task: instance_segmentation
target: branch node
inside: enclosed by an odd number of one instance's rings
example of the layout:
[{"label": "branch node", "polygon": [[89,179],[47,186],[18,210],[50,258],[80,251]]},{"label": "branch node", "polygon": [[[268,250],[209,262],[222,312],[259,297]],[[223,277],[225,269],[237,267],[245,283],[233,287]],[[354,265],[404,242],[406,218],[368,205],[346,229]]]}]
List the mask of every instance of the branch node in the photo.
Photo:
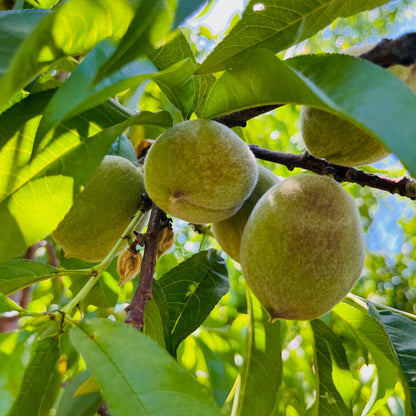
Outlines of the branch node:
[{"label": "branch node", "polygon": [[405,190],[406,196],[407,196],[412,199],[416,199],[416,180],[413,178],[408,178],[404,177],[403,179],[405,180]]},{"label": "branch node", "polygon": [[322,171],[321,175],[330,176],[335,177],[336,175],[335,169],[334,168],[331,164],[327,163],[324,163],[322,167]]},{"label": "branch node", "polygon": [[359,180],[359,172],[357,169],[353,168],[349,168],[346,172],[345,177],[346,181],[350,182],[355,183]]},{"label": "branch node", "polygon": [[300,162],[302,163],[304,162],[312,156],[308,151],[306,151],[301,155]]}]

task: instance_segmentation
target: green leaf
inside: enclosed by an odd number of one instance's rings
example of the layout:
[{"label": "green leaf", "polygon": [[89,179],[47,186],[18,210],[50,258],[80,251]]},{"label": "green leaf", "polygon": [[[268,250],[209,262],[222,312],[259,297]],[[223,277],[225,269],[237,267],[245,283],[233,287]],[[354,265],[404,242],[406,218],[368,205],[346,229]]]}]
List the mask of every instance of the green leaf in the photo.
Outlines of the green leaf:
[{"label": "green leaf", "polygon": [[114,42],[107,38],[93,49],[78,66],[67,80],[56,93],[45,110],[44,115],[39,125],[35,144],[53,127],[59,123],[103,103],[119,92],[130,88],[137,87],[140,83],[149,78],[158,71],[146,57],[135,61],[106,78],[95,84],[93,82],[100,65],[108,59],[115,50]]},{"label": "green leaf", "polygon": [[178,0],[178,3],[173,24],[174,27],[179,26],[185,19],[198,10],[201,6],[207,2],[207,0]]},{"label": "green leaf", "polygon": [[182,30],[179,29],[166,38],[161,46],[149,53],[150,58],[159,70],[163,70],[168,68],[173,65],[186,59],[192,60],[196,68],[196,60],[191,47]]},{"label": "green leaf", "polygon": [[2,46],[2,51],[0,55],[0,80],[7,71],[15,54],[25,40],[33,31],[42,19],[46,17],[50,12],[46,10],[21,10],[0,12],[0,43]]},{"label": "green leaf", "polygon": [[156,83],[165,94],[170,101],[180,110],[184,119],[188,119],[195,107],[195,100],[199,87],[199,78],[192,76],[195,66],[189,58],[183,61],[178,63],[154,79]]},{"label": "green leaf", "polygon": [[166,349],[165,340],[165,335],[163,330],[164,324],[162,320],[160,312],[157,303],[152,299],[146,306],[145,315],[144,330],[143,332],[159,344],[162,348]]},{"label": "green leaf", "polygon": [[45,393],[42,399],[41,406],[36,416],[48,416],[51,414],[50,412],[58,396],[61,387],[62,381],[62,374],[55,369],[50,376],[50,379],[46,387]]},{"label": "green leaf", "polygon": [[227,383],[227,376],[225,367],[224,363],[218,353],[214,350],[209,347],[200,337],[196,337],[195,340],[196,344],[200,347],[205,359],[208,371],[209,378],[213,396],[216,402],[219,406],[223,405],[229,393],[229,389]]},{"label": "green leaf", "polygon": [[[178,30],[162,42],[160,42],[172,22],[172,16],[176,13],[187,12],[181,9],[182,4],[176,4],[176,1],[158,0],[140,5],[135,17],[128,31],[115,52],[100,68],[96,78],[100,80],[143,54],[147,54],[162,73],[154,77],[155,81],[173,104],[181,111],[184,119],[189,118],[201,99],[200,90],[200,82],[205,76],[193,76],[197,64],[193,51],[182,31]],[[156,41],[158,46],[155,50],[152,46]],[[176,27],[175,23],[172,28]]]},{"label": "green leaf", "polygon": [[0,114],[2,113],[25,98],[29,95],[29,92],[22,90],[20,90],[20,91],[13,95],[13,97],[9,100],[7,104],[6,104],[1,108],[0,109]]},{"label": "green leaf", "polygon": [[[92,305],[103,308],[107,308],[114,307],[117,302],[119,294],[119,289],[118,282],[109,272],[104,272],[97,283],[92,288],[82,303],[85,309],[90,305]],[[71,282],[70,289],[74,296],[82,289],[90,278],[89,276],[76,276],[71,278]]]},{"label": "green leaf", "polygon": [[102,401],[101,393],[92,393],[74,396],[81,385],[89,379],[91,375],[88,371],[83,371],[70,380],[66,386],[60,399],[56,411],[56,416],[91,416],[95,415]]},{"label": "green leaf", "polygon": [[24,32],[31,29],[30,34],[14,54],[12,59],[8,58],[6,67],[0,82],[0,107],[4,105],[18,90],[24,87],[40,73],[52,64],[67,56],[75,56],[84,54],[91,49],[102,40],[108,37],[121,37],[125,32],[132,17],[132,10],[127,0],[120,0],[116,2],[109,0],[74,0],[64,3],[46,16],[36,27],[24,28]]},{"label": "green leaf", "polygon": [[101,295],[95,303],[97,306],[106,308],[107,307],[113,307],[116,305],[119,295],[120,289],[118,285],[118,280],[115,279],[111,274],[107,272],[103,272],[103,273],[99,281]]},{"label": "green leaf", "polygon": [[[162,46],[150,53],[149,56],[158,69],[166,71],[155,78],[155,82],[161,89],[172,103],[180,110],[184,119],[188,119],[196,107],[200,85],[200,76],[193,76],[196,66],[196,60],[190,45],[181,30],[177,30],[169,37],[165,41]],[[170,71],[166,70],[170,67]]]},{"label": "green leaf", "polygon": [[143,332],[154,340],[163,348],[170,351],[169,315],[167,301],[157,281],[155,279],[152,285],[152,299],[146,306],[144,320],[144,328]]},{"label": "green leaf", "polygon": [[1,293],[7,296],[23,288],[46,279],[53,278],[61,274],[57,268],[40,262],[22,259],[16,259],[4,264],[0,264],[0,293]]},{"label": "green leaf", "polygon": [[247,290],[247,302],[249,321],[249,327],[246,342],[246,349],[244,359],[244,364],[240,374],[241,378],[237,396],[235,399],[233,415],[240,416],[249,415],[268,416],[272,414],[273,410],[277,404],[278,392],[282,379],[281,336],[280,332],[281,330],[280,321],[270,322],[269,316],[252,293]]},{"label": "green leaf", "polygon": [[155,342],[145,335],[124,324],[100,319],[90,319],[71,330],[71,339],[74,345],[85,359],[88,368],[101,386],[104,398],[112,416],[137,416],[155,414],[168,414],[172,416],[181,416],[187,414],[219,416],[221,413],[213,401],[191,377]]},{"label": "green leaf", "polygon": [[286,49],[310,37],[334,21],[337,17],[347,17],[376,7],[388,2],[384,0],[369,0],[364,2],[360,0],[328,0],[306,1],[276,0],[250,0],[244,11],[241,19],[232,29],[200,66],[197,73],[209,73],[228,69],[229,61],[246,51],[258,48],[266,48],[275,53]]},{"label": "green leaf", "polygon": [[212,87],[215,83],[216,79],[212,74],[205,75],[194,75],[197,64],[192,48],[182,30],[176,30],[170,37],[165,40],[164,44],[149,55],[159,70],[165,70],[156,77],[155,81],[168,98],[181,112],[184,119],[189,119],[192,113],[202,106]]},{"label": "green leaf", "polygon": [[35,8],[45,9],[49,9],[53,7],[59,0],[26,0],[26,2]]},{"label": "green leaf", "polygon": [[[258,50],[252,52],[242,60],[234,63],[234,68],[223,74],[211,91],[204,113],[204,118],[210,118],[247,108],[264,105],[294,103],[303,104],[330,112],[346,119],[358,127],[378,138],[401,159],[412,174],[416,175],[416,147],[413,140],[416,135],[416,126],[413,120],[413,115],[416,111],[416,97],[408,87],[390,72],[364,60],[345,55],[335,54],[307,55],[294,58],[282,62],[270,52],[266,50]],[[388,96],[389,105],[385,104]]]},{"label": "green leaf", "polygon": [[[1,293],[0,294],[0,315],[5,313],[6,312],[23,311],[23,309],[16,303],[11,299]],[[1,264],[0,266],[0,274],[1,272]]]},{"label": "green leaf", "polygon": [[342,343],[329,327],[319,320],[314,320],[310,322],[313,333],[315,344],[317,384],[316,401],[314,407],[314,413],[319,416],[352,415],[352,401],[354,393],[354,381],[350,371],[345,352]]},{"label": "green leaf", "polygon": [[386,333],[377,321],[369,315],[365,305],[346,299],[334,308],[333,312],[348,325],[368,350],[377,368],[377,382],[374,387],[374,397],[371,404],[366,410],[366,414],[370,414],[371,408],[375,409],[380,401],[383,402],[385,398],[390,396],[398,379],[398,371],[396,367],[395,357]]},{"label": "green leaf", "polygon": [[172,126],[173,122],[172,117],[168,111],[159,111],[154,113],[149,111],[143,111],[135,116],[134,125],[145,125],[149,126],[160,127],[166,129]]},{"label": "green leaf", "polygon": [[83,383],[82,383],[76,391],[74,395],[75,396],[80,396],[91,393],[100,392],[101,392],[101,389],[96,380],[93,376],[91,376]]},{"label": "green leaf", "polygon": [[[300,103],[325,107],[324,94],[307,79],[293,70],[288,64],[289,60],[283,62],[268,50],[262,49],[253,51],[245,55],[243,59],[236,59],[232,67],[220,77],[212,89],[207,100],[203,114],[203,118],[212,118],[248,108],[264,105],[275,104]],[[333,70],[331,74],[327,74],[329,79],[333,74]],[[251,64],[256,61],[256,65]]]},{"label": "green leaf", "polygon": [[137,164],[137,159],[135,149],[130,139],[123,133],[115,140],[111,146],[110,150],[108,152],[109,155],[115,155],[123,157],[129,160],[132,164]]},{"label": "green leaf", "polygon": [[35,156],[30,159],[33,142],[42,113],[53,92],[48,91],[28,97],[0,116],[0,164],[2,171],[0,178],[0,223],[4,224],[3,231],[0,236],[0,263],[20,254],[24,249],[38,241],[54,230],[69,209],[81,188],[96,170],[115,138],[132,124],[151,124],[171,126],[171,117],[164,112],[155,114],[146,112],[132,116],[117,104],[110,102],[86,112],[58,126],[44,138]]},{"label": "green leaf", "polygon": [[108,61],[101,68],[97,76],[98,81],[99,80],[120,68],[143,54],[150,54],[154,45],[159,45],[164,37],[168,35],[169,31],[173,31],[178,25],[178,19],[188,13],[191,9],[195,10],[201,2],[189,0],[153,0],[152,2],[140,1],[131,24],[127,32],[119,44],[118,48]]},{"label": "green leaf", "polygon": [[14,401],[18,394],[25,370],[27,366],[32,348],[34,343],[32,333],[22,330],[16,330],[14,331],[1,333],[0,337],[0,414],[6,415],[12,406]]},{"label": "green leaf", "polygon": [[416,322],[400,314],[386,310],[379,311],[369,302],[368,310],[370,315],[374,317],[382,326],[388,337],[392,348],[395,353],[399,367],[403,386],[406,398],[405,402],[406,410],[406,414],[412,415],[416,415]]},{"label": "green leaf", "polygon": [[174,354],[180,343],[189,335],[202,324],[221,297],[225,295],[229,289],[228,274],[225,262],[221,257],[218,251],[212,249],[197,253],[168,272],[157,281],[165,296],[169,309],[170,326],[172,349],[172,353]]},{"label": "green leaf", "polygon": [[140,1],[130,25],[127,31],[121,40],[115,52],[110,57],[101,67],[95,80],[98,81],[114,72],[133,60],[146,53],[150,48],[151,44],[161,39],[167,28],[160,27],[160,17],[164,15],[167,11],[163,0],[155,0],[151,1]]},{"label": "green leaf", "polygon": [[204,75],[200,76],[199,89],[197,96],[198,100],[196,105],[195,112],[199,118],[204,118],[204,110],[206,106],[207,101],[213,88],[217,81],[217,79],[213,74]]},{"label": "green leaf", "polygon": [[37,342],[36,346],[24,375],[18,396],[17,396],[13,405],[7,416],[47,416],[49,413],[49,408],[52,404],[59,390],[60,384],[60,376],[57,370],[56,366],[59,356],[59,342],[57,338],[47,338]]}]

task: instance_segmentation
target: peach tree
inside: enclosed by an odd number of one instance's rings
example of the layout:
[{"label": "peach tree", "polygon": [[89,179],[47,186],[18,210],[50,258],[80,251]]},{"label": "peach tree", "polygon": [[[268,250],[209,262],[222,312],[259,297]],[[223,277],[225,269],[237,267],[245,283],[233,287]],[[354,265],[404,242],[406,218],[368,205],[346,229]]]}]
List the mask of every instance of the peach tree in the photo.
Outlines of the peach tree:
[{"label": "peach tree", "polygon": [[[416,97],[412,90],[416,56],[416,34],[397,35],[411,6],[411,1],[359,0],[245,0],[242,15],[235,14],[230,25],[215,35],[203,23],[217,3],[200,0],[5,0],[0,3],[0,413],[6,415],[235,415],[416,415],[416,261],[415,246],[416,150]],[[285,244],[285,234],[264,238],[255,230],[242,246],[264,244],[248,262],[257,275],[256,288],[285,303],[288,295],[314,306],[325,300],[326,290],[337,291],[347,263],[359,264],[360,273],[353,278],[354,287],[332,308],[307,320],[297,321],[288,313],[274,320],[250,289],[240,266],[240,238],[265,193],[297,174],[332,182],[350,205],[364,232],[367,248],[363,267],[361,239],[355,240],[340,216],[337,201],[320,194],[309,197],[304,210],[293,204],[292,226],[284,228],[293,241],[290,260],[274,258],[274,246]],[[298,119],[301,105],[348,124],[390,156],[377,164],[351,167],[306,151]],[[187,149],[179,139],[164,151],[152,169],[156,182],[146,175],[146,163],[167,134],[193,120],[204,128],[197,135],[198,146]],[[307,273],[302,283],[283,282],[278,295],[266,283],[283,261],[286,275],[298,264],[325,271],[326,287],[318,287]],[[303,213],[324,212],[320,221],[332,215],[343,225],[342,250],[330,226],[319,240],[314,239]],[[184,193],[185,186],[202,193],[198,210],[229,210],[224,217],[182,217],[185,200],[194,212],[197,203]],[[324,149],[332,142],[344,151],[351,133],[320,130],[320,121],[315,131]],[[339,53],[351,45],[376,40],[375,46],[357,56]],[[328,274],[329,264],[342,251],[346,264]],[[215,140],[224,129],[228,138],[226,153]],[[173,179],[178,184],[164,204],[165,188]],[[116,169],[110,174],[103,161],[115,161]],[[255,189],[259,171],[266,182]],[[212,125],[220,126],[213,135],[205,132]],[[78,251],[65,250],[68,240]],[[241,217],[222,226],[237,212]],[[230,249],[222,240],[235,239]],[[361,151],[364,144],[346,152]],[[272,220],[261,226],[267,231]],[[238,200],[226,206],[238,194]]]}]

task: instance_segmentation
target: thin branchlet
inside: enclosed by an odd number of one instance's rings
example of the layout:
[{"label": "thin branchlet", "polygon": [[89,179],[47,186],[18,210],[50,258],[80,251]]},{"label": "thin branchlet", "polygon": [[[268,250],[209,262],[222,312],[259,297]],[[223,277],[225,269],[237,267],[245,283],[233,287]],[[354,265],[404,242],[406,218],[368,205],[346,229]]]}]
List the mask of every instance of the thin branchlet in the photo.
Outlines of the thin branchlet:
[{"label": "thin branchlet", "polygon": [[255,145],[250,145],[250,149],[257,158],[267,161],[280,164],[285,166],[290,170],[297,168],[305,169],[321,175],[330,175],[339,182],[347,182],[356,183],[362,186],[367,186],[403,196],[413,200],[416,199],[416,183],[415,179],[406,177],[398,178],[389,178],[383,177],[354,168],[330,163],[323,159],[319,159],[306,152],[299,155],[268,150]]}]

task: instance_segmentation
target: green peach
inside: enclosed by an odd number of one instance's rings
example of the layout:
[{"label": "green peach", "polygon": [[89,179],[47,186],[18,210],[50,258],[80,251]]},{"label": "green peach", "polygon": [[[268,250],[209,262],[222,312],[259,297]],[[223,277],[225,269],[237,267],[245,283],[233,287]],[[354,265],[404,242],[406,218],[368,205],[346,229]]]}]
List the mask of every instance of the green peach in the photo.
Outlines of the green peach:
[{"label": "green peach", "polygon": [[177,124],[160,135],[150,148],[145,161],[145,187],[150,198],[162,209],[172,216],[194,223],[208,223],[222,220],[231,216],[238,210],[253,190],[257,180],[257,165],[254,157],[247,144],[242,140],[229,128],[217,122],[210,120],[199,119],[185,121]]},{"label": "green peach", "polygon": [[230,257],[238,262],[240,261],[240,247],[241,237],[248,219],[255,205],[265,192],[279,181],[278,177],[274,175],[271,171],[261,166],[258,166],[258,181],[252,193],[237,212],[232,216],[222,221],[216,222],[212,224],[212,231],[214,236],[223,249]]},{"label": "green peach", "polygon": [[[346,120],[325,111],[304,106],[301,106],[300,119],[300,131],[306,147],[312,155],[319,158],[323,158],[332,163],[348,166],[360,166],[372,163],[382,159],[391,153],[379,140],[360,129]],[[416,93],[416,68],[414,65],[406,67],[399,64],[386,68],[404,82]],[[360,45],[354,46],[343,52],[349,55],[357,56],[370,50],[376,45],[372,43],[370,44]]]},{"label": "green peach", "polygon": [[52,235],[55,240],[64,250],[66,257],[75,257],[86,261],[97,262],[105,258],[120,237],[139,207],[141,194],[145,192],[142,167],[135,167],[132,163],[123,157],[115,156],[106,156],[98,169],[78,196],[71,208]]},{"label": "green peach", "polygon": [[347,166],[361,166],[376,162],[389,155],[388,149],[376,139],[354,125],[339,117],[325,111],[309,107],[302,106],[300,114],[300,131],[306,147],[309,152],[314,156],[319,158],[323,158],[332,163]]},{"label": "green peach", "polygon": [[242,271],[248,285],[273,319],[310,320],[321,316],[329,311],[348,294],[359,277],[363,267],[365,255],[365,244],[359,214],[353,199],[340,185],[331,178],[309,174],[300,174],[287,179],[270,188],[258,202],[248,220],[242,236],[240,254]]}]

